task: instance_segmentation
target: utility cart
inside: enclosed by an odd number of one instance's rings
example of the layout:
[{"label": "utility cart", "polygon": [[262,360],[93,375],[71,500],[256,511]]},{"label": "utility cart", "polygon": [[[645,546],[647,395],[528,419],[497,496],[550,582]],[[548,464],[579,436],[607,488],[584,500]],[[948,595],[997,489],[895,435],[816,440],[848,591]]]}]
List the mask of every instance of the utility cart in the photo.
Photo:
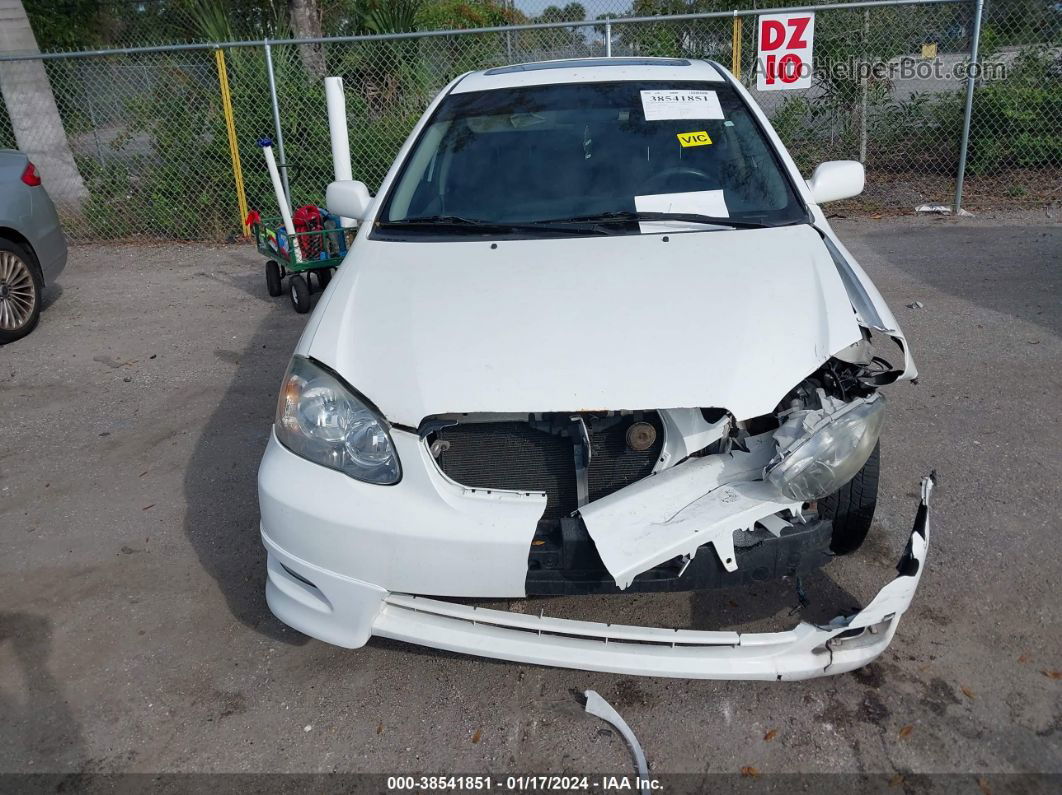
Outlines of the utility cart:
[{"label": "utility cart", "polygon": [[[347,252],[348,244],[347,234],[355,230],[343,229],[339,218],[322,209],[310,206],[299,209],[295,214],[296,229],[304,228],[308,231],[298,231],[293,235],[287,234],[282,217],[261,218],[254,212],[249,220],[258,251],[269,258],[265,266],[266,284],[270,296],[277,297],[284,292],[283,279],[288,278],[288,292],[295,311],[301,314],[310,310],[311,281],[310,272],[314,273],[318,287],[322,290],[327,286],[334,270],[339,266]],[[311,217],[308,223],[299,217],[305,211],[314,210],[305,214]]]}]

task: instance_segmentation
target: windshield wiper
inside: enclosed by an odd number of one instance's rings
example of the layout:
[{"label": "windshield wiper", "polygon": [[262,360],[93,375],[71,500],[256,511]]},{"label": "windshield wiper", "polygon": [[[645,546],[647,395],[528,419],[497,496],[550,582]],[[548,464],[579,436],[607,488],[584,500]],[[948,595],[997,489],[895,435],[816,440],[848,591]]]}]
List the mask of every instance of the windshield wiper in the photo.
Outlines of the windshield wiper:
[{"label": "windshield wiper", "polygon": [[438,215],[434,216],[425,216],[389,221],[380,221],[376,223],[380,228],[395,229],[414,227],[426,227],[488,232],[541,231],[545,230],[576,234],[589,232],[597,234],[608,234],[608,231],[589,223],[580,225],[576,223],[559,225],[551,221],[539,222],[534,221],[522,222],[510,222],[490,221],[451,215]]},{"label": "windshield wiper", "polygon": [[434,216],[424,216],[388,221],[378,221],[379,226],[450,226],[495,227],[495,223],[452,215],[436,215]]},{"label": "windshield wiper", "polygon": [[773,225],[760,222],[746,221],[725,217],[718,217],[694,213],[661,212],[657,211],[613,211],[599,214],[549,220],[540,222],[546,224],[586,223],[600,224],[616,222],[657,221],[673,221],[713,225],[726,226],[737,229],[754,229],[769,228]]}]

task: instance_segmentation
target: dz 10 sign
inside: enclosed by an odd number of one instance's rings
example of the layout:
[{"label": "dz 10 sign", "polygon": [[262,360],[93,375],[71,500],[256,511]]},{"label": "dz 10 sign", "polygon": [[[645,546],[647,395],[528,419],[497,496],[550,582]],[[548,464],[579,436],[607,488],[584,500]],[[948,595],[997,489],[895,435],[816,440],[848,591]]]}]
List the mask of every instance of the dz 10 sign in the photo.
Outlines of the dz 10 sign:
[{"label": "dz 10 sign", "polygon": [[761,15],[758,20],[757,90],[764,91],[811,88],[813,63],[814,13],[796,13],[792,14]]}]

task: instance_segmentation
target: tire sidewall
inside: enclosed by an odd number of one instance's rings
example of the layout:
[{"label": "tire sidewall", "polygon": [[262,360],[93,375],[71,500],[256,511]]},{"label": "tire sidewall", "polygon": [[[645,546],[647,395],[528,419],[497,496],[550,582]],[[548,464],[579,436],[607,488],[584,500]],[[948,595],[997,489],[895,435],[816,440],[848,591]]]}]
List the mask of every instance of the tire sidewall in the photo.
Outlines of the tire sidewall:
[{"label": "tire sidewall", "polygon": [[271,297],[276,297],[283,294],[283,287],[280,266],[275,260],[271,260],[266,263],[266,275],[267,291]]},{"label": "tire sidewall", "polygon": [[0,250],[16,255],[28,268],[35,289],[35,302],[29,321],[17,330],[9,331],[0,329],[0,345],[13,342],[26,336],[33,331],[39,321],[42,306],[43,278],[39,265],[31,250],[26,247],[5,238],[0,238]]},{"label": "tire sidewall", "polygon": [[303,314],[309,311],[310,305],[310,289],[307,280],[300,273],[289,277],[289,287],[288,291],[293,307],[297,313]]}]

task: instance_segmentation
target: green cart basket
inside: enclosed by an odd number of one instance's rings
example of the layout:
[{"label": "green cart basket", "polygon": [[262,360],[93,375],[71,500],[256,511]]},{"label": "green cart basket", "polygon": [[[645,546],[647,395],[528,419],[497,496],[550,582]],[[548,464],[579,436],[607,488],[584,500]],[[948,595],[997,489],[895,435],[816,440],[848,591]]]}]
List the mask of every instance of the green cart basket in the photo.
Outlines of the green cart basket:
[{"label": "green cart basket", "polygon": [[[295,311],[301,314],[309,311],[311,290],[310,271],[315,274],[318,286],[322,291],[330,280],[334,269],[338,267],[347,253],[349,242],[347,236],[353,229],[343,229],[336,217],[321,209],[325,228],[288,235],[281,217],[262,218],[250,224],[258,251],[269,258],[265,266],[266,284],[270,296],[277,297],[284,292],[283,279],[288,278],[288,292]],[[302,257],[296,257],[292,239],[296,240]]]}]

